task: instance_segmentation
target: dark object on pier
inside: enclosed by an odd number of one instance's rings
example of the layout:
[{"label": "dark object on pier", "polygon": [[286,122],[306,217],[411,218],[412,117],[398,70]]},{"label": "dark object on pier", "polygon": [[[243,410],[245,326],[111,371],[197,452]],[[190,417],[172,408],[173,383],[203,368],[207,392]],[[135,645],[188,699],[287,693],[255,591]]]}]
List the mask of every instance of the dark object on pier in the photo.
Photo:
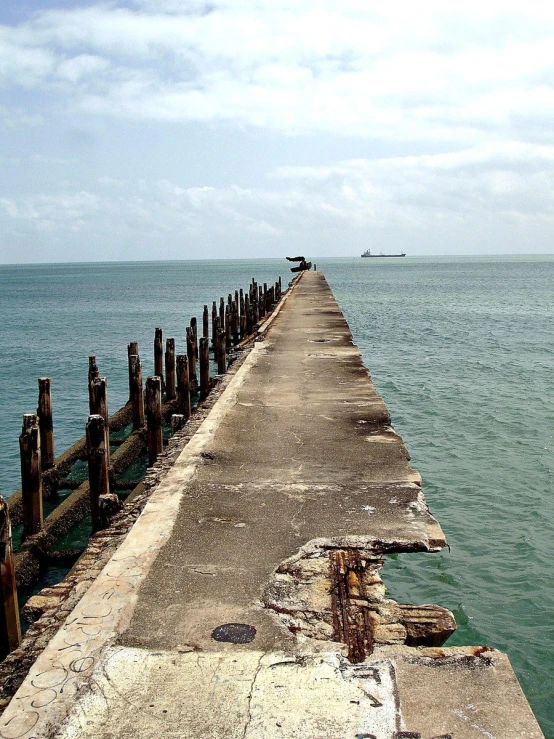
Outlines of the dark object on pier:
[{"label": "dark object on pier", "polygon": [[4,659],[8,654],[19,646],[21,639],[21,635],[13,553],[10,519],[8,505],[0,495],[0,661]]},{"label": "dark object on pier", "polygon": [[291,272],[299,272],[312,269],[311,268],[312,264],[313,263],[309,262],[302,261],[298,266],[291,268]]},{"label": "dark object on pier", "polygon": [[303,262],[305,261],[305,257],[303,256],[298,256],[294,257],[286,257],[287,261],[296,262]]}]

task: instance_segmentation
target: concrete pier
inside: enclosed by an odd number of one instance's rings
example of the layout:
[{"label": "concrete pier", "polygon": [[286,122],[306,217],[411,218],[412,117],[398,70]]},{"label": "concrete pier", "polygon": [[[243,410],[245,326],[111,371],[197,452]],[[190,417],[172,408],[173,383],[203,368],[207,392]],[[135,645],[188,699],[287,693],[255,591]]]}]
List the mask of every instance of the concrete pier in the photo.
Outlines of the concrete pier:
[{"label": "concrete pier", "polygon": [[401,739],[543,737],[505,655],[483,646],[441,647],[454,628],[453,616],[439,605],[398,604],[387,598],[380,572],[386,552],[438,552],[446,543],[442,530],[427,508],[418,473],[410,467],[407,449],[390,424],[389,412],[373,386],[346,323],[321,272],[305,272],[289,292],[210,413],[153,494],[131,532],[40,657],[0,720],[0,738],[42,737],[162,737],[246,739]]}]

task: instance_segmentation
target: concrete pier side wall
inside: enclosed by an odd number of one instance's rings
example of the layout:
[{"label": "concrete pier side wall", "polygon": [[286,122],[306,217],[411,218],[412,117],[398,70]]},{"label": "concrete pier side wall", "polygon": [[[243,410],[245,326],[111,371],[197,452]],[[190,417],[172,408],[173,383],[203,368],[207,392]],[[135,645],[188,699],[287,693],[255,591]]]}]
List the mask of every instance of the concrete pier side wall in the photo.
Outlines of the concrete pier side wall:
[{"label": "concrete pier side wall", "polygon": [[505,655],[483,646],[442,647],[456,626],[450,612],[436,604],[400,604],[388,598],[380,574],[386,552],[437,552],[447,544],[443,532],[427,508],[418,473],[410,467],[407,449],[393,428],[386,405],[374,387],[346,323],[321,272],[306,272],[298,279],[275,316],[194,435],[157,486],[132,529],[35,664],[0,720],[0,738],[42,737],[167,737],[245,739],[402,739],[543,737]]}]

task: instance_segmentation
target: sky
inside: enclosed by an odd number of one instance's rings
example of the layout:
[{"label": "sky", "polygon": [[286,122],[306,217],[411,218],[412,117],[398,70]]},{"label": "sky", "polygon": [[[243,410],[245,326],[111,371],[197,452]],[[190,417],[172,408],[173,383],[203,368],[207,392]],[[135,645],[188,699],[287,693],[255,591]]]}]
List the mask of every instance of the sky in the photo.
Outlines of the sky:
[{"label": "sky", "polygon": [[280,257],[291,252],[322,257],[356,256],[366,249],[421,255],[554,253],[554,5],[533,0],[422,0],[411,2],[360,0],[115,0],[109,3],[73,0],[2,0],[0,7],[0,263],[173,259],[214,259]]}]

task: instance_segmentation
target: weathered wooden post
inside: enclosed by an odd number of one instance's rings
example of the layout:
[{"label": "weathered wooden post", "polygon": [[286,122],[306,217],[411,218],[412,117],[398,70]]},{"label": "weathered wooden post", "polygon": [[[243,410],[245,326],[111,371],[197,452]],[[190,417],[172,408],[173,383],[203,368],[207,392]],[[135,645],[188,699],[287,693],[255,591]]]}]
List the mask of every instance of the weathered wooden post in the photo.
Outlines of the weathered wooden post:
[{"label": "weathered wooden post", "polygon": [[226,370],[226,341],[225,332],[220,329],[218,331],[218,374],[223,374]]},{"label": "weathered wooden post", "polygon": [[200,399],[204,400],[210,392],[210,382],[209,353],[209,346],[208,339],[204,337],[200,339]]},{"label": "weathered wooden post", "polygon": [[231,313],[229,304],[227,304],[225,308],[225,332],[226,346],[230,348],[231,344]]},{"label": "weathered wooden post", "polygon": [[208,339],[209,339],[209,317],[208,306],[204,304],[203,315],[203,338]]},{"label": "weathered wooden post", "polygon": [[154,351],[154,375],[160,378],[162,390],[162,393],[165,387],[163,368],[164,359],[163,340],[163,335],[162,328],[155,328]]},{"label": "weathered wooden post", "polygon": [[258,319],[264,318],[265,314],[265,304],[262,285],[259,287],[258,302]]},{"label": "weathered wooden post", "polygon": [[218,333],[220,326],[219,316],[216,316],[213,323],[213,334],[212,339],[214,358],[216,361],[219,353],[219,340]]},{"label": "weathered wooden post", "polygon": [[224,298],[222,297],[220,298],[219,313],[220,329],[224,331],[225,329],[225,305]]},{"label": "weathered wooden post", "polygon": [[136,430],[144,426],[144,404],[143,395],[142,368],[140,358],[137,354],[132,354],[128,356],[129,364],[130,398],[132,406],[133,429]]},{"label": "weathered wooden post", "polygon": [[89,358],[88,381],[89,397],[89,410],[93,404],[93,391],[92,384],[93,380],[99,376],[99,372],[95,356],[91,355]]},{"label": "weathered wooden post", "polygon": [[149,466],[152,466],[163,449],[163,440],[162,417],[161,406],[162,408],[162,386],[160,377],[156,376],[146,378],[146,400],[145,398],[148,436],[148,444]]},{"label": "weathered wooden post", "polygon": [[37,414],[39,418],[41,457],[42,470],[50,469],[54,464],[54,445],[53,422],[51,388],[51,378],[43,377],[38,379],[38,389],[39,387]]},{"label": "weathered wooden post", "polygon": [[21,634],[13,552],[11,526],[8,504],[0,495],[0,662],[4,659],[9,653],[18,647],[21,641]]},{"label": "weathered wooden post", "polygon": [[245,328],[245,332],[243,337],[250,335],[252,329],[251,320],[250,297],[248,293],[244,297],[244,308]]},{"label": "weathered wooden post", "polygon": [[216,337],[216,331],[217,329],[215,323],[218,318],[218,314],[216,301],[213,301],[212,306],[212,345],[215,353]]},{"label": "weathered wooden post", "polygon": [[96,377],[92,382],[92,403],[89,410],[91,415],[101,415],[104,419],[104,425],[106,440],[106,451],[109,465],[110,455],[109,432],[108,398],[107,383],[106,377]]},{"label": "weathered wooden post", "polygon": [[93,531],[98,531],[101,527],[100,504],[100,496],[109,494],[109,448],[106,444],[106,428],[104,416],[100,414],[91,414],[86,425],[86,432],[88,463],[88,470],[90,494],[90,505]]},{"label": "weathered wooden post", "polygon": [[190,385],[189,374],[189,367],[188,356],[180,354],[176,356],[177,372],[177,402],[179,413],[183,415],[187,420],[191,414]]},{"label": "weathered wooden post", "polygon": [[166,394],[166,400],[172,400],[176,397],[175,386],[175,340],[171,338],[166,339],[165,364]]},{"label": "weathered wooden post", "polygon": [[22,489],[23,523],[23,539],[40,531],[43,519],[41,457],[40,442],[40,434],[38,418],[36,414],[23,414],[22,432],[19,437]]},{"label": "weathered wooden post", "polygon": [[240,334],[241,339],[244,339],[246,334],[246,325],[245,302],[245,298],[243,289],[241,287],[240,292],[239,302],[240,314],[239,322]]},{"label": "weathered wooden post", "polygon": [[189,366],[189,378],[191,383],[196,382],[196,360],[193,342],[193,332],[191,327],[187,327],[186,332],[187,353]]},{"label": "weathered wooden post", "polygon": [[253,291],[251,301],[252,323],[252,331],[255,325],[258,321],[259,317],[258,301],[257,296],[257,291]]},{"label": "weathered wooden post", "polygon": [[191,317],[190,322],[191,331],[193,348],[195,360],[195,364],[197,364],[199,356],[198,341],[198,328],[197,321],[196,317]]},{"label": "weathered wooden post", "polygon": [[233,342],[236,346],[239,340],[239,316],[238,303],[235,301],[233,301],[231,311],[231,318],[232,328]]}]

